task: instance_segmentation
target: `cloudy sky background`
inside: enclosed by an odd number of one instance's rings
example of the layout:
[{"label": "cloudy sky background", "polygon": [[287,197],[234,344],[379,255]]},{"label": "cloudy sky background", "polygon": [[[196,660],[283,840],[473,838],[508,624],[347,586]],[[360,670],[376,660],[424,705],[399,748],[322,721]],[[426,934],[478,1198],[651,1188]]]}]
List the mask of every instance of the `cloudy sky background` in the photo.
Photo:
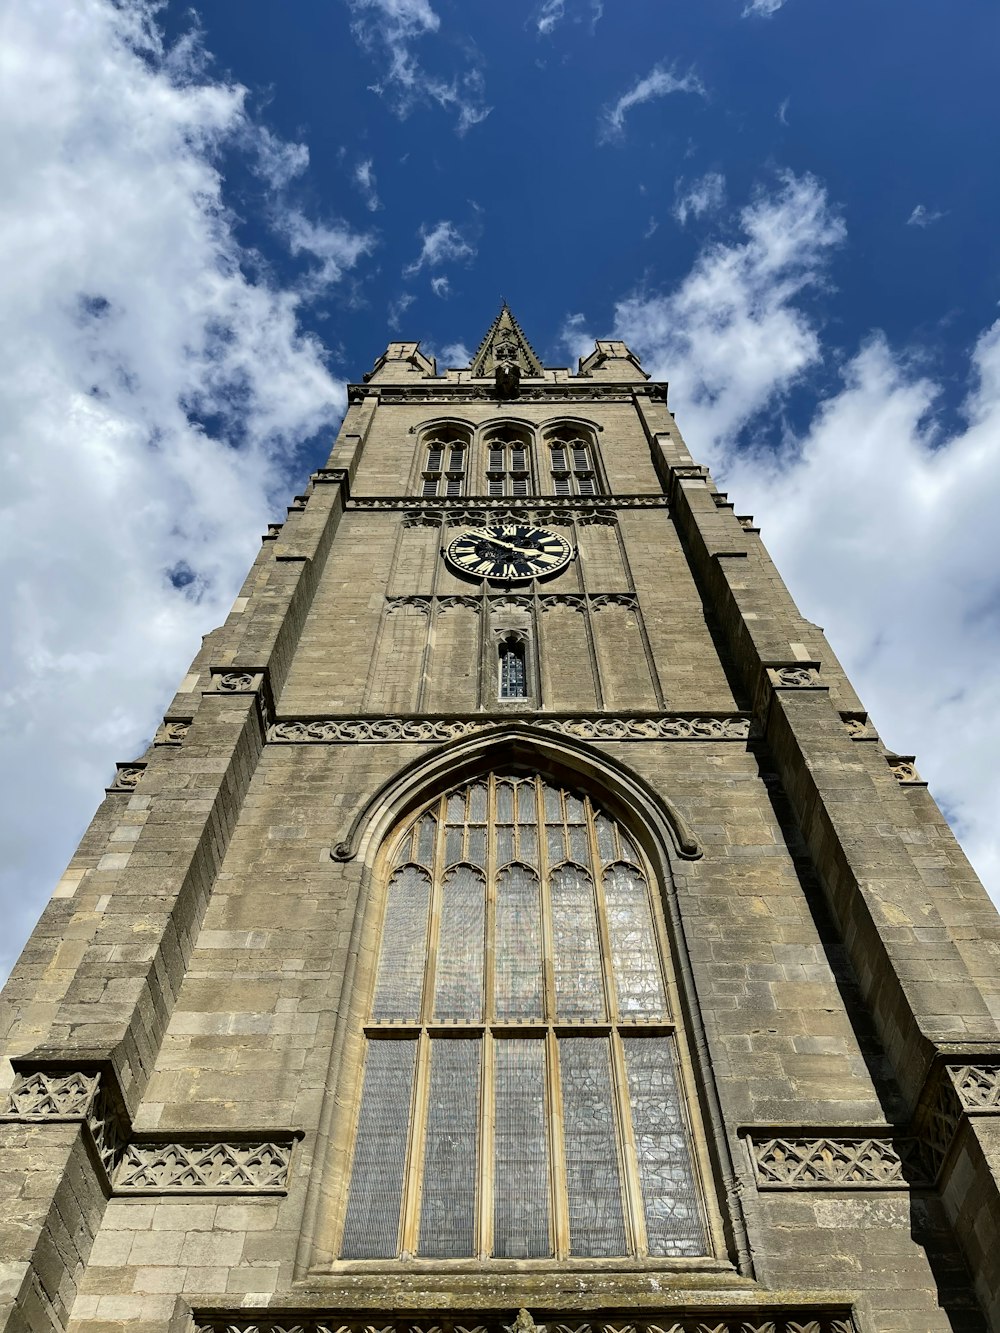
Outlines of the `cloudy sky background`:
[{"label": "cloudy sky background", "polygon": [[115,762],[141,754],[203,634],[224,618],[266,525],[325,456],[344,404],[344,384],[368,368],[391,337],[417,338],[446,365],[464,361],[505,295],[546,363],[568,364],[602,336],[624,336],[654,375],[667,379],[684,435],[743,512],[752,512],[805,614],[824,625],[888,744],[916,758],[992,893],[1000,898],[1000,677],[993,664],[1000,641],[1000,248],[995,77],[1000,11],[986,0],[946,8],[942,0],[700,0],[511,0],[329,0],[157,6],[137,0],[12,0],[0,21],[2,363],[0,367],[4,663],[0,684],[4,791],[0,814],[1,971],[13,961],[113,774]]}]

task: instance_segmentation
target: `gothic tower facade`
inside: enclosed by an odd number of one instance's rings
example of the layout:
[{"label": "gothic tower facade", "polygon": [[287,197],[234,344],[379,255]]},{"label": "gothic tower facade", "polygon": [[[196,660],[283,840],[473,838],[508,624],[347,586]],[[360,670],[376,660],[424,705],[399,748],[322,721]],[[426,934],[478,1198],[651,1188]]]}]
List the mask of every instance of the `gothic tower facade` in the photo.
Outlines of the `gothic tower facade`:
[{"label": "gothic tower facade", "polygon": [[207,637],[145,756],[123,764],[5,989],[0,1244],[5,1329],[233,1333],[532,1333],[936,1333],[1000,1328],[1000,922],[909,757],[888,752],[823,636],[792,604],[750,518],[742,517],[687,450],[666,399],[621,341],[600,341],[575,372],[544,367],[505,306],[466,369],[440,373],[415,343],[394,342],[350,395],[332,457],[270,531],[226,623]]}]

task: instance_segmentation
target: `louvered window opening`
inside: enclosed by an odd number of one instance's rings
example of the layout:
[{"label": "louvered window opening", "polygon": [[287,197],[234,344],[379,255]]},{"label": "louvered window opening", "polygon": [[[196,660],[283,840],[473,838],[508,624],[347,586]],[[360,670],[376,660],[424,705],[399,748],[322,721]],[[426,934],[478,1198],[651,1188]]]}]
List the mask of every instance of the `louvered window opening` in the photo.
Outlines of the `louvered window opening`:
[{"label": "louvered window opening", "polygon": [[596,479],[588,448],[582,440],[565,441],[550,445],[550,459],[554,493],[558,495],[593,495],[597,493]]},{"label": "louvered window opening", "polygon": [[406,829],[392,853],[365,1044],[365,1056],[340,1254],[343,1259],[544,1260],[629,1257],[686,1258],[708,1253],[664,962],[644,861],[623,829],[585,798],[530,776],[494,774],[441,797]]},{"label": "louvered window opening", "polygon": [[453,497],[462,495],[464,490],[465,464],[465,448],[460,445],[450,445],[444,442],[432,441],[427,447],[427,452],[421,492],[424,497],[443,495]]},{"label": "louvered window opening", "polygon": [[529,475],[528,448],[522,441],[494,440],[489,443],[487,451],[487,492],[489,496],[526,496],[529,492]]}]

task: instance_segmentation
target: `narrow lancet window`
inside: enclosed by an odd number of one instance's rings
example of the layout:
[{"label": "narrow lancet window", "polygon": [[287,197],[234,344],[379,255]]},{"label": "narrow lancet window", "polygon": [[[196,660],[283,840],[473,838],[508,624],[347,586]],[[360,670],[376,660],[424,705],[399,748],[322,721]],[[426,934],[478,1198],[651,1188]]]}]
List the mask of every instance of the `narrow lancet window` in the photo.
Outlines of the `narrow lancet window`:
[{"label": "narrow lancet window", "polygon": [[499,656],[500,686],[499,691],[500,698],[506,700],[527,699],[527,680],[525,647],[522,642],[512,639],[507,639],[500,645]]}]

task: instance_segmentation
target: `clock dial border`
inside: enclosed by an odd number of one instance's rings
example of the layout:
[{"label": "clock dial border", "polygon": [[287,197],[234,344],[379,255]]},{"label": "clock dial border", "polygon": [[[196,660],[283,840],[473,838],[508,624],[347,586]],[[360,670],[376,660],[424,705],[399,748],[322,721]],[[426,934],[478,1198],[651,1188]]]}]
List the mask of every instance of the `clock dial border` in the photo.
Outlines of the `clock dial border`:
[{"label": "clock dial border", "polygon": [[[567,539],[549,529],[532,524],[512,522],[491,524],[463,530],[454,536],[442,552],[447,564],[462,576],[503,584],[527,583],[535,579],[549,578],[563,571],[575,556],[574,547]],[[527,544],[539,541],[538,549],[528,552]],[[490,555],[484,551],[491,545],[498,554]],[[509,551],[510,558],[503,562],[503,550]]]}]

